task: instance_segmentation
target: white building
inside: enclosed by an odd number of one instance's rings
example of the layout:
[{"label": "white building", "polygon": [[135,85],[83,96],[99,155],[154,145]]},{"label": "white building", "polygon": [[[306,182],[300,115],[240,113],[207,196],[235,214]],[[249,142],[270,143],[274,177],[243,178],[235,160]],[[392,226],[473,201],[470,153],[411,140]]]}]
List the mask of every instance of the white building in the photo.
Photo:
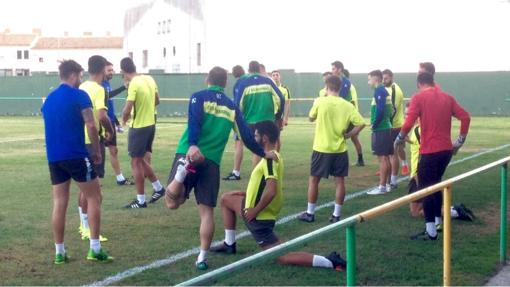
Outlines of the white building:
[{"label": "white building", "polygon": [[31,48],[35,43],[37,35],[33,34],[12,34],[8,29],[0,34],[0,76],[26,75],[30,74]]},{"label": "white building", "polygon": [[128,10],[125,15],[124,50],[134,61],[138,72],[148,72],[148,70],[157,69],[170,73],[195,73],[204,72],[205,62],[205,24],[203,12],[203,0],[157,0]]}]

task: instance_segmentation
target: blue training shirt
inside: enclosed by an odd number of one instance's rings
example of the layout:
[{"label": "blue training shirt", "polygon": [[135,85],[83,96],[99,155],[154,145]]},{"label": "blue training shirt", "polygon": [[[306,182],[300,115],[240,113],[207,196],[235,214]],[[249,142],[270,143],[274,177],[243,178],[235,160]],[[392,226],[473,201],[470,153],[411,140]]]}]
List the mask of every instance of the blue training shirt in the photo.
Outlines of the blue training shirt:
[{"label": "blue training shirt", "polygon": [[116,118],[113,101],[109,96],[111,92],[111,87],[109,81],[105,80],[102,84],[105,90],[105,94],[107,99],[108,109],[107,114],[111,122],[114,122]]},{"label": "blue training shirt", "polygon": [[47,158],[49,163],[66,160],[85,158],[89,155],[85,145],[84,123],[81,111],[87,108],[92,108],[92,103],[87,93],[83,91],[62,83],[59,87],[50,93],[43,104],[41,109],[43,116],[45,128],[45,135]]},{"label": "blue training shirt", "polygon": [[351,84],[350,80],[346,77],[342,77],[341,79],[342,81],[342,86],[340,90],[339,95],[343,98],[349,101],[353,100],[350,97],[350,90]]}]

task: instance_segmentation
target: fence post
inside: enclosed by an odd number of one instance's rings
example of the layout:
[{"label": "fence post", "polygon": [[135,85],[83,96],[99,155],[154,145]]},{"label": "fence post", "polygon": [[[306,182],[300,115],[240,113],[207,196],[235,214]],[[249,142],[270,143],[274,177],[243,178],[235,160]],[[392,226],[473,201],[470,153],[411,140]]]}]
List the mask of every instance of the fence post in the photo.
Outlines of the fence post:
[{"label": "fence post", "polygon": [[347,286],[356,286],[356,242],[355,227],[355,223],[346,228],[346,237],[347,269]]},{"label": "fence post", "polygon": [[508,164],[506,163],[501,166],[501,207],[500,230],[500,264],[506,264],[506,257],[507,223],[507,170]]},{"label": "fence post", "polygon": [[444,188],[443,193],[443,215],[444,219],[443,226],[444,226],[443,231],[443,286],[451,286],[451,215],[450,210],[452,199],[452,190],[451,185]]}]

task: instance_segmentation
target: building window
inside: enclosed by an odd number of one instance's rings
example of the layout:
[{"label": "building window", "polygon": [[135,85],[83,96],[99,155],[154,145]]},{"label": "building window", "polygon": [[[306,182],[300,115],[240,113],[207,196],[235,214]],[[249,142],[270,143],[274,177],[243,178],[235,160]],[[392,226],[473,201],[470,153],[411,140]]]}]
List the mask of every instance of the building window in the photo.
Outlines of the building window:
[{"label": "building window", "polygon": [[158,22],[157,34],[159,35],[161,32],[161,22]]},{"label": "building window", "polygon": [[17,50],[17,57],[18,61],[20,59],[22,59],[22,51],[21,50]]},{"label": "building window", "polygon": [[142,64],[143,68],[146,68],[148,65],[148,50],[143,50],[143,60]]},{"label": "building window", "polygon": [[167,24],[167,33],[170,33],[170,25],[171,21],[172,20],[168,19]]},{"label": "building window", "polygon": [[176,48],[177,47],[173,46],[173,56],[176,56]]},{"label": "building window", "polygon": [[24,59],[29,59],[29,51],[28,50],[24,50]]},{"label": "building window", "polygon": [[27,69],[16,69],[16,76],[28,76],[30,75],[30,71]]},{"label": "building window", "polygon": [[197,66],[201,66],[201,43],[197,43]]},{"label": "building window", "polygon": [[164,47],[163,50],[163,57],[166,58],[166,47]]},{"label": "building window", "polygon": [[44,61],[43,57],[39,57],[39,62],[41,63],[45,62]]},{"label": "building window", "polygon": [[166,30],[166,24],[167,26],[166,21],[163,21],[162,28],[162,33],[165,34]]},{"label": "building window", "polygon": [[129,52],[128,55],[128,56],[132,61],[133,59],[133,52]]}]

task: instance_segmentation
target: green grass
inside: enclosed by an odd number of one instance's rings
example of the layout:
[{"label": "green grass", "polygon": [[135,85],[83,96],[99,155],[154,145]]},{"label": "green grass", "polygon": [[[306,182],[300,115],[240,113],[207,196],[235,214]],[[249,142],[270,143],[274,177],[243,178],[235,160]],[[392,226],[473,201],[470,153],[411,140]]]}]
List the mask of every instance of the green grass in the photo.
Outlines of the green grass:
[{"label": "green grass", "polygon": [[[167,210],[161,201],[144,210],[124,210],[120,208],[134,198],[134,188],[116,186],[111,168],[107,165],[107,178],[102,182],[104,198],[103,205],[102,233],[111,239],[102,245],[117,259],[113,263],[105,265],[85,262],[88,241],[81,241],[78,234],[77,189],[73,184],[66,226],[66,248],[72,257],[69,264],[58,266],[52,264],[54,249],[50,222],[52,203],[51,188],[44,147],[44,133],[41,118],[0,117],[0,122],[4,128],[0,130],[0,171],[2,206],[0,210],[0,285],[79,285],[91,283],[134,267],[146,264],[198,246],[198,213],[193,198],[176,211]],[[423,228],[422,220],[410,218],[407,208],[401,208],[357,227],[358,283],[365,285],[438,285],[442,283],[442,242],[411,242],[407,237]],[[498,269],[499,188],[499,170],[492,171],[470,178],[454,186],[454,202],[462,201],[479,216],[475,223],[453,222],[453,248],[452,285],[480,285]],[[314,126],[303,119],[294,119],[282,135],[283,146],[282,151],[286,166],[284,187],[285,201],[281,217],[301,211],[306,207],[306,193]],[[345,274],[322,269],[279,266],[270,260],[261,265],[249,268],[220,280],[217,285],[345,285]],[[508,143],[508,118],[475,118],[466,144],[454,160],[494,147]],[[184,128],[184,119],[165,118],[160,120],[154,145],[153,166],[161,181],[165,183],[173,159],[176,145]],[[203,273],[194,269],[195,255],[160,268],[149,270],[116,283],[116,285],[172,285]],[[376,185],[376,160],[369,152],[370,131],[364,130],[361,135],[367,167],[363,168],[352,168],[346,182],[348,194]],[[323,209],[317,213],[315,223],[309,224],[293,221],[275,228],[281,240],[288,240],[326,225],[331,210]],[[346,203],[343,212],[345,217],[407,194],[406,183],[401,183],[397,191],[381,197],[362,196]],[[336,250],[345,255],[345,232],[342,231],[322,238],[298,249],[323,254]],[[209,255],[211,270],[258,252],[258,248],[252,238],[248,237],[238,241],[238,255],[230,256]],[[508,155],[510,147],[449,167],[446,177],[459,174]],[[246,151],[241,182],[221,182],[221,192],[246,188],[249,172],[249,155]],[[334,186],[332,180],[324,180],[320,186],[319,204],[333,200]],[[121,163],[125,175],[130,175],[125,135],[118,137]],[[227,174],[232,168],[233,144],[230,140],[223,159],[221,175]],[[215,241],[223,238],[221,213],[216,209],[216,226]],[[349,142],[350,158],[355,159],[353,146]],[[244,226],[238,225],[238,231],[245,230]],[[147,182],[146,187],[150,194],[151,187]],[[455,124],[454,133],[459,129]]]}]

